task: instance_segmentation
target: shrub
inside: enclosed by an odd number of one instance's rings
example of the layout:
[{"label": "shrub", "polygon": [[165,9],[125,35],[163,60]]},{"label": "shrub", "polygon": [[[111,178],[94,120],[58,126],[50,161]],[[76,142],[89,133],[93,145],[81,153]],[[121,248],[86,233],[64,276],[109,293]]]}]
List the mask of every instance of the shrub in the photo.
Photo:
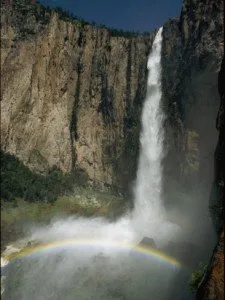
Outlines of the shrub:
[{"label": "shrub", "polygon": [[[53,11],[57,13],[60,19],[64,21],[74,23],[77,27],[81,28],[86,25],[91,25],[97,28],[106,29],[108,30],[110,35],[114,37],[123,37],[130,38],[135,37],[139,35],[146,36],[150,34],[147,32],[140,33],[140,32],[122,30],[109,27],[103,24],[96,24],[94,21],[90,22],[85,21],[83,18],[74,15],[74,14],[59,7],[50,8],[49,6],[44,6],[37,0],[35,4],[30,0],[14,0],[13,3],[14,25],[18,28],[26,27],[28,18],[28,16],[35,16],[36,22],[44,25],[48,23],[50,19],[50,16]],[[23,35],[21,38],[25,38]]]},{"label": "shrub", "polygon": [[33,172],[27,167],[16,157],[7,153],[1,152],[1,197],[6,200],[11,201],[16,198],[23,198],[27,201],[31,202],[34,201],[45,200],[49,202],[53,202],[59,195],[66,194],[72,192],[75,181],[77,176],[74,174],[63,174],[60,170],[55,167],[51,168],[46,175],[37,174]]},{"label": "shrub", "polygon": [[191,277],[189,283],[189,284],[191,291],[195,292],[197,289],[201,281],[202,280],[207,268],[207,264],[200,263],[199,266],[199,268],[193,271],[191,275]]}]

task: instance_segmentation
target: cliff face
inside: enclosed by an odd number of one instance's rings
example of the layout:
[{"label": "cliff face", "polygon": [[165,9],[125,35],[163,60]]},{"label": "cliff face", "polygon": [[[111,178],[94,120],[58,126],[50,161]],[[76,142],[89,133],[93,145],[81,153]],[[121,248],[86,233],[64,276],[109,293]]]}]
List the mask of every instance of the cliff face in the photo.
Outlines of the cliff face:
[{"label": "cliff face", "polygon": [[214,163],[215,167],[213,188],[217,190],[216,196],[212,204],[214,208],[212,216],[215,225],[219,236],[219,240],[217,245],[214,251],[207,271],[204,278],[199,287],[197,293],[197,298],[195,298],[199,300],[216,299],[224,299],[224,207],[225,191],[224,187],[225,171],[224,165],[225,153],[225,121],[224,117],[225,105],[225,88],[224,84],[225,66],[225,62],[224,57],[219,74],[218,79],[218,89],[220,97],[220,105],[217,120],[216,126],[219,131],[219,136],[217,145],[215,153],[215,159]]},{"label": "cliff face", "polygon": [[[165,108],[167,112],[167,121],[166,126],[167,132],[167,155],[165,163],[165,172],[169,181],[172,173],[173,180],[178,180],[190,188],[200,184],[210,187],[212,182],[213,168],[213,155],[217,138],[217,133],[215,127],[215,120],[219,104],[219,96],[217,90],[217,78],[223,55],[223,1],[184,1],[181,13],[180,19],[168,21],[164,26],[163,65],[163,87]],[[174,161],[179,162],[174,166]]]},{"label": "cliff face", "polygon": [[206,300],[213,299],[217,300],[224,299],[224,230],[223,230],[220,236],[219,241],[214,251],[208,270],[205,276],[198,289],[196,297],[197,300]]},{"label": "cliff face", "polygon": [[[1,60],[1,146],[4,151],[13,154],[20,159],[33,171],[42,173],[54,166],[66,173],[79,169],[87,176],[89,183],[108,186],[126,190],[136,173],[139,142],[141,108],[145,96],[147,72],[146,68],[148,55],[156,32],[145,36],[114,36],[110,30],[63,18],[60,14],[46,9],[27,0],[15,1],[2,1]],[[209,232],[202,220],[204,213],[208,216],[208,199],[213,179],[213,155],[217,138],[215,123],[219,102],[219,96],[223,99],[218,116],[219,141],[216,152],[216,164],[211,205],[217,210],[213,217],[219,232],[221,231],[221,205],[224,194],[224,174],[221,167],[224,163],[224,96],[222,78],[219,82],[219,94],[217,88],[217,80],[223,53],[223,0],[184,0],[182,11],[179,19],[170,20],[164,24],[162,56],[162,75],[163,105],[167,118],[165,124],[165,137],[166,153],[164,161],[164,185],[165,203],[172,210],[178,207],[181,211],[173,216],[175,221],[178,214],[187,219],[186,228],[197,220],[196,239],[201,238],[209,244]],[[222,251],[224,235],[222,234],[215,252],[209,275],[202,285],[202,292],[206,293],[203,299],[208,299],[212,290],[221,295],[221,266],[224,262]],[[204,248],[201,253],[209,253],[209,249]],[[215,203],[214,199],[219,199],[219,206]],[[214,193],[219,194],[219,198],[214,197]],[[195,231],[190,238],[194,240]],[[201,225],[203,230],[201,236],[200,231]]]},{"label": "cliff face", "polygon": [[33,170],[43,172],[48,168],[56,166],[64,172],[69,172],[74,169],[82,170],[88,177],[90,182],[120,187],[124,187],[135,173],[138,145],[140,110],[145,94],[147,57],[151,47],[154,35],[133,37],[117,37],[111,36],[110,31],[79,23],[61,20],[59,14],[53,11],[49,12],[26,3],[23,10],[29,14],[26,21],[21,19],[22,9],[17,6],[2,6],[2,57],[1,61],[2,79],[2,135],[1,142],[3,150],[15,155]]},{"label": "cliff face", "polygon": [[[2,41],[1,45],[2,95],[2,130],[1,145],[3,150],[15,155],[34,171],[44,172],[48,168],[56,166],[65,173],[75,169],[83,171],[92,183],[113,186],[127,190],[128,185],[135,177],[139,143],[140,115],[146,89],[146,67],[148,55],[155,35],[129,37],[113,36],[109,30],[81,23],[77,21],[63,20],[58,13],[44,9],[28,0],[2,4]],[[217,74],[222,55],[222,38],[223,34],[222,17],[223,12],[222,1],[185,1],[179,20],[171,20],[165,23],[162,58],[164,107],[167,116],[166,125],[166,134],[167,154],[165,158],[165,194],[170,195],[170,187],[174,188],[174,182],[198,183],[204,178],[206,185],[211,183],[212,165],[210,159],[213,155],[215,137],[214,122],[218,105],[217,86]]]},{"label": "cliff face", "polygon": [[165,127],[166,131],[166,155],[164,161],[164,194],[165,204],[172,220],[176,220],[184,229],[186,238],[197,244],[203,253],[199,260],[204,261],[209,260],[216,241],[216,235],[213,229],[209,215],[209,206],[211,211],[215,203],[215,194],[209,204],[209,196],[212,189],[214,168],[213,162],[218,134],[215,124],[219,104],[218,81],[218,76],[223,55],[223,1],[184,1],[180,18],[176,20],[171,20],[165,23],[164,28],[163,53],[162,57],[163,71],[162,81],[164,105],[167,116]]}]

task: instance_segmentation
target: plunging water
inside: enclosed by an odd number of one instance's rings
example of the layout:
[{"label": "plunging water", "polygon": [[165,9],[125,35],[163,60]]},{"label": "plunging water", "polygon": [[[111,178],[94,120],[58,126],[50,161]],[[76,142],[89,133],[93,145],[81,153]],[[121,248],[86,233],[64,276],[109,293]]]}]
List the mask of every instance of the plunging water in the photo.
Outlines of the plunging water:
[{"label": "plunging water", "polygon": [[162,173],[161,162],[163,154],[163,114],[161,106],[161,55],[162,33],[162,28],[159,29],[153,44],[153,48],[148,60],[148,68],[149,72],[147,86],[147,94],[143,109],[142,118],[142,130],[140,138],[141,148],[135,194],[135,217],[140,218],[145,222],[150,219],[155,220],[161,219],[164,215],[164,210],[161,197],[162,179]]},{"label": "plunging water", "polygon": [[[37,299],[151,299],[167,299],[161,288],[161,284],[166,288],[173,273],[165,263],[166,259],[161,254],[161,262],[156,263],[152,256],[141,261],[139,256],[132,255],[132,245],[137,244],[145,236],[153,238],[158,246],[173,239],[177,232],[177,226],[166,221],[166,215],[163,205],[161,192],[162,180],[162,168],[161,163],[163,155],[163,121],[164,117],[161,105],[161,58],[162,28],[160,28],[155,38],[148,61],[148,71],[147,92],[142,115],[142,129],[140,139],[141,147],[135,191],[135,203],[133,212],[126,215],[113,224],[102,218],[71,218],[54,222],[50,225],[33,229],[29,238],[37,243],[51,243],[58,246],[47,247],[32,255],[18,259],[5,267],[6,281],[5,299]],[[163,263],[163,279],[158,283],[159,274],[162,270]],[[74,242],[85,239],[86,242]]]}]

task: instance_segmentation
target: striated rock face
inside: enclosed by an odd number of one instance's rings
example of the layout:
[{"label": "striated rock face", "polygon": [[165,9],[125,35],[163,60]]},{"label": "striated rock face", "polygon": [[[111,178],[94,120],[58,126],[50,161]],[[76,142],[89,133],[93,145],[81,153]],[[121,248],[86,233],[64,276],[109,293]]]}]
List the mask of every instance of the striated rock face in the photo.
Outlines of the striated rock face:
[{"label": "striated rock face", "polygon": [[[155,35],[155,31],[147,36],[115,36],[107,29],[99,28],[77,21],[66,20],[58,13],[48,10],[30,0],[12,1],[7,0],[1,2],[1,101],[1,147],[3,151],[13,154],[20,159],[33,171],[42,173],[54,166],[66,173],[76,170],[81,170],[87,175],[89,183],[108,186],[126,190],[136,173],[140,127],[140,115],[146,89],[147,59]],[[188,216],[188,224],[182,224],[184,229],[197,220],[196,231],[198,240],[201,225],[204,233],[201,238],[209,244],[209,232],[203,221],[203,201],[205,208],[213,179],[213,155],[217,139],[215,121],[219,105],[219,95],[222,100],[216,126],[219,130],[219,140],[215,156],[216,160],[211,206],[216,207],[216,214],[212,215],[218,232],[221,233],[221,219],[223,215],[224,177],[223,169],[224,161],[224,96],[223,83],[224,71],[220,73],[219,94],[217,90],[217,79],[223,55],[223,0],[184,0],[180,18],[171,20],[164,24],[162,56],[162,82],[164,111],[167,117],[165,124],[166,134],[166,153],[164,163],[164,183],[165,205],[180,208],[181,214],[175,214],[174,219],[176,223],[176,215]],[[222,299],[222,269],[224,265],[224,258],[222,253],[224,234],[222,233],[205,280],[200,287],[198,299]],[[196,205],[190,205],[192,211],[188,213],[189,201],[196,201]],[[184,198],[186,190],[190,198],[194,194],[193,200]],[[186,257],[187,252],[177,253]],[[209,253],[209,248],[200,253]],[[193,240],[195,232],[191,232]],[[219,199],[217,204],[214,199]]]},{"label": "striated rock face", "polygon": [[147,57],[155,34],[128,38],[111,36],[109,30],[96,28],[90,25],[83,25],[78,22],[72,22],[61,20],[58,13],[46,11],[39,7],[36,13],[40,19],[36,20],[33,11],[38,6],[28,5],[23,8],[29,10],[27,21],[21,19],[19,8],[15,5],[10,7],[3,6],[1,62],[2,78],[2,133],[1,142],[3,150],[17,156],[33,170],[43,172],[48,168],[56,166],[64,172],[69,172],[75,168],[83,170],[89,178],[90,182],[120,187],[124,187],[135,173],[138,144],[140,109],[145,94]]},{"label": "striated rock face", "polygon": [[163,71],[163,80],[162,84],[163,90],[164,107],[167,117],[165,126],[166,132],[166,155],[164,161],[164,198],[167,209],[171,215],[171,219],[181,225],[187,233],[185,236],[202,248],[201,262],[209,260],[216,241],[216,235],[211,223],[209,212],[209,198],[213,181],[213,163],[218,134],[215,123],[219,105],[218,76],[223,56],[223,35],[224,31],[223,22],[223,1],[188,1],[184,0],[180,19],[169,20],[164,26],[163,53],[162,57]]},{"label": "striated rock face", "polygon": [[215,127],[215,120],[219,104],[219,96],[217,90],[217,79],[223,55],[223,0],[213,1],[210,0],[206,1],[184,0],[181,15],[179,20],[171,20],[165,23],[164,27],[163,62],[163,86],[165,109],[167,113],[167,120],[166,124],[167,134],[167,156],[165,162],[165,174],[167,174],[166,181],[176,180],[181,181],[186,187],[194,189],[197,183],[198,189],[201,185],[210,187],[205,195],[209,194],[213,171],[213,155],[217,139],[217,133]]},{"label": "striated rock face", "polygon": [[[28,0],[20,1],[3,1],[2,10],[1,76],[2,116],[1,127],[2,131],[1,146],[3,150],[17,156],[32,170],[44,173],[49,168],[56,166],[65,173],[76,169],[84,172],[91,183],[109,186],[127,190],[128,185],[135,177],[139,143],[140,115],[146,89],[147,61],[155,33],[131,37],[115,36],[107,29],[96,27],[76,21],[67,20],[57,13],[44,8]],[[163,73],[162,85],[164,98],[164,107],[167,118],[165,126],[167,153],[164,164],[165,168],[165,194],[168,195],[166,202],[176,198],[169,189],[174,189],[174,182],[185,183],[198,185],[203,180],[203,184],[208,186],[211,182],[213,150],[216,139],[214,122],[219,100],[217,93],[217,75],[222,56],[223,23],[222,18],[223,13],[222,0],[214,1],[189,1],[185,0],[179,20],[170,20],[164,24],[163,51],[162,55]]]}]

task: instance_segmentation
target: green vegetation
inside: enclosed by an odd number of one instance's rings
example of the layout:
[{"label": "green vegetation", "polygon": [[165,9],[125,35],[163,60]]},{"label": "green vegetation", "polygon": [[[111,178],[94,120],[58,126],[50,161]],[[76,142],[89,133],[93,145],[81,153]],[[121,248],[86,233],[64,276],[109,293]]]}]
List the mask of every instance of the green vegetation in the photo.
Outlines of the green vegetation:
[{"label": "green vegetation", "polygon": [[59,17],[59,19],[63,20],[67,22],[72,22],[79,26],[80,28],[84,26],[89,24],[88,22],[81,18],[73,15],[73,13],[71,13],[68,11],[63,10],[61,7],[56,7],[51,10],[57,13]]},{"label": "green vegetation", "polygon": [[57,7],[52,9],[54,11],[57,13],[58,13],[60,19],[68,22],[72,22],[74,23],[81,28],[82,27],[83,27],[86,25],[91,25],[97,28],[105,29],[109,30],[109,32],[111,36],[120,37],[126,37],[128,38],[138,36],[138,35],[147,36],[149,35],[149,32],[145,32],[141,33],[137,31],[126,31],[109,27],[108,27],[103,24],[98,24],[93,21],[92,22],[88,22],[86,21],[82,18],[74,15],[74,14],[64,10],[60,7]]},{"label": "green vegetation", "polygon": [[[76,16],[72,13],[64,10],[60,7],[50,8],[48,6],[44,6],[37,1],[34,3],[30,0],[13,0],[13,21],[14,25],[18,30],[18,34],[17,39],[25,39],[29,37],[31,32],[35,33],[40,30],[40,26],[37,26],[37,23],[42,26],[48,23],[53,12],[57,13],[60,19],[64,21],[73,23],[80,28],[82,28],[86,25],[91,25],[97,28],[107,29],[112,37],[124,37],[131,38],[140,35],[144,36],[148,36],[149,32],[127,31],[122,30],[108,27],[103,24],[97,24],[93,21],[94,22],[87,22],[82,17]],[[33,19],[35,20],[36,24],[31,20]],[[19,33],[21,29],[24,33]]]},{"label": "green vegetation", "polygon": [[56,168],[51,169],[46,175],[35,174],[18,159],[12,155],[5,153],[1,150],[1,222],[2,248],[8,243],[23,236],[25,229],[34,223],[46,224],[50,222],[53,218],[60,217],[77,216],[75,215],[90,217],[90,216],[103,217],[111,220],[117,218],[127,210],[129,204],[125,202],[123,198],[111,194],[108,190],[98,189],[84,184],[86,180],[80,171],[72,174],[64,174]]},{"label": "green vegetation", "polygon": [[[10,19],[13,26],[17,34],[14,40],[16,41],[21,40],[25,40],[33,36],[38,32],[40,32],[49,21],[50,19],[51,10],[38,3],[34,3],[29,0],[14,0],[12,3],[12,12],[8,11],[8,7],[7,6],[4,13],[10,15]],[[2,10],[4,11],[4,7]]]},{"label": "green vegetation", "polygon": [[190,281],[189,282],[189,286],[191,290],[191,291],[195,292],[197,289],[207,269],[207,264],[200,263],[199,266],[199,268],[193,271],[191,275]]},{"label": "green vegetation", "polygon": [[59,196],[53,204],[45,201],[29,203],[20,198],[16,198],[11,202],[1,201],[1,249],[4,249],[5,245],[18,239],[24,236],[25,230],[33,224],[48,224],[53,219],[59,217],[83,216],[88,217],[92,216],[99,217],[104,217],[111,220],[116,218],[121,215],[124,211],[128,209],[120,198],[104,193],[96,193],[92,194],[92,190],[86,188],[74,189],[73,194]]},{"label": "green vegetation", "polygon": [[2,211],[1,221],[5,228],[11,226],[15,223],[29,223],[36,222],[47,223],[54,217],[63,217],[79,215],[88,217],[91,216],[103,216],[110,219],[115,218],[125,211],[125,206],[119,197],[112,196],[102,193],[92,193],[92,191],[87,188],[82,188],[78,189],[75,189],[73,194],[59,196],[53,204],[45,201],[28,203],[23,198],[17,198],[12,202],[7,202],[3,200],[2,201],[1,213]]},{"label": "green vegetation", "polygon": [[[113,194],[111,190],[104,188],[93,187],[86,184],[87,180],[85,174],[81,171],[77,170],[72,173],[65,174],[55,167],[50,169],[45,175],[34,173],[17,158],[13,155],[1,151],[1,197],[5,203],[10,203],[15,204],[19,198],[26,202],[52,203],[59,199],[83,199],[91,205],[93,201],[89,199],[97,199],[102,204],[108,203],[112,201],[114,204],[123,202],[123,199]],[[83,205],[83,201],[78,205]],[[81,201],[76,200],[77,203]]]},{"label": "green vegetation", "polygon": [[46,175],[35,174],[18,159],[14,156],[1,151],[1,198],[7,201],[11,201],[17,198],[22,198],[29,202],[38,201],[46,201],[51,202],[55,200],[60,195],[71,193],[73,190],[75,180],[78,184],[81,181],[80,174],[64,174],[59,170],[55,167],[49,170]]},{"label": "green vegetation", "polygon": [[88,22],[83,19],[83,18],[76,16],[72,13],[68,11],[63,10],[61,7],[57,7],[52,9],[54,11],[57,13],[58,13],[60,19],[68,22],[72,22],[79,26],[80,28],[86,25],[91,25],[97,28],[105,29],[109,30],[111,36],[120,37],[128,37],[126,38],[134,37],[139,35],[148,36],[149,34],[149,32],[145,32],[141,33],[137,31],[126,31],[109,27],[108,27],[103,24],[98,24],[93,21],[92,22]]}]

